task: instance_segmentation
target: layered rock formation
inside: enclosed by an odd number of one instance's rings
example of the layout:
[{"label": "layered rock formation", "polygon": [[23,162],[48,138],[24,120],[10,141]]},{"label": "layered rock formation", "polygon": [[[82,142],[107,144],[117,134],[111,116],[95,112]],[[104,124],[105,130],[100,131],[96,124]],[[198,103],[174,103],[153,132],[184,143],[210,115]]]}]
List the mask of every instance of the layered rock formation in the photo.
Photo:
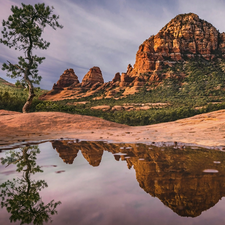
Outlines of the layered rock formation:
[{"label": "layered rock formation", "polygon": [[[54,83],[52,90],[46,93],[39,97],[40,100],[61,100],[71,98],[69,97],[74,98],[85,97],[86,93],[91,92],[86,95],[88,96],[93,94],[100,89],[97,89],[105,84],[103,78],[102,73],[99,67],[94,67],[89,70],[89,71],[84,77],[81,83],[79,81],[73,69],[69,69],[65,70],[63,74],[60,77],[60,78],[55,85]],[[94,92],[92,91],[97,90]]]},{"label": "layered rock formation", "polygon": [[118,82],[120,82],[121,78],[121,76],[119,72],[118,73],[117,72],[112,80],[113,83]]},{"label": "layered rock formation", "polygon": [[82,86],[86,86],[89,85],[91,86],[97,84],[95,83],[104,84],[104,79],[103,81],[102,73],[99,67],[94,67],[89,70],[89,71],[84,77],[82,81]]},{"label": "layered rock formation", "polygon": [[174,62],[179,61],[183,61],[189,58],[193,58],[197,56],[203,57],[207,60],[210,60],[221,54],[224,56],[225,51],[224,46],[225,44],[224,39],[225,33],[220,34],[218,30],[211,24],[201,19],[195,14],[192,13],[188,14],[182,14],[177,16],[169,22],[166,26],[161,29],[157,35],[152,36],[141,44],[138,51],[136,55],[136,61],[133,69],[129,75],[134,76],[141,74],[160,70],[163,65],[168,65],[172,66]]},{"label": "layered rock formation", "polygon": [[[163,80],[171,76],[174,76],[169,69],[174,66],[174,64],[178,62],[182,63],[189,59],[200,58],[210,61],[218,57],[225,58],[225,33],[221,33],[211,24],[199,18],[199,16],[193,13],[181,14],[177,16],[161,29],[158,34],[151,36],[140,45],[136,55],[136,60],[133,67],[129,64],[125,73],[116,73],[114,78],[110,82],[104,83],[101,71],[99,67],[92,67],[84,77],[80,84],[72,69],[66,70],[59,80],[56,85],[53,86],[53,90],[68,90],[64,93],[63,91],[64,98],[69,98],[66,96],[73,96],[70,98],[77,98],[90,96],[99,93],[105,93],[101,96],[113,97],[120,93],[124,96],[138,92],[144,85],[151,88],[161,84]],[[182,70],[178,77],[181,81],[187,74],[182,73]],[[41,99],[49,99],[48,94]],[[52,91],[48,93],[52,96]]]},{"label": "layered rock formation", "polygon": [[60,77],[56,84],[53,85],[53,90],[61,90],[66,87],[68,87],[73,84],[79,84],[79,82],[78,78],[75,73],[73,69],[69,69],[65,70],[63,74]]},{"label": "layered rock formation", "polygon": [[[161,148],[142,144],[117,144],[101,142],[82,142],[74,143],[70,141],[64,141],[60,145],[58,140],[57,143],[53,142],[53,146],[57,146],[57,150],[63,161],[67,162],[71,153],[71,158],[75,158],[79,149],[91,166],[99,166],[102,158],[103,151],[107,151],[112,153],[116,161],[126,161],[128,169],[134,168],[136,172],[136,178],[141,188],[152,196],[158,198],[167,206],[180,216],[193,217],[197,217],[204,211],[214,206],[225,194],[225,168],[223,163],[225,160],[223,152],[212,150],[203,149],[194,150],[187,147],[184,149],[176,145],[171,147],[165,146]],[[204,173],[205,169],[216,169],[219,173]]]}]

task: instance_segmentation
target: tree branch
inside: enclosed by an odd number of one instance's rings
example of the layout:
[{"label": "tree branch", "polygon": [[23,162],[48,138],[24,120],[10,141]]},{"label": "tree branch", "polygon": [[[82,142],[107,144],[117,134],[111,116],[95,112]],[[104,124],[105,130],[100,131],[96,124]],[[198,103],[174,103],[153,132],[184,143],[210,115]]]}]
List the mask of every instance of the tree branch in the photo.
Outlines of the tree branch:
[{"label": "tree branch", "polygon": [[12,63],[7,60],[8,63],[12,66],[16,67],[22,71],[23,72],[25,71],[16,64],[14,66]]}]

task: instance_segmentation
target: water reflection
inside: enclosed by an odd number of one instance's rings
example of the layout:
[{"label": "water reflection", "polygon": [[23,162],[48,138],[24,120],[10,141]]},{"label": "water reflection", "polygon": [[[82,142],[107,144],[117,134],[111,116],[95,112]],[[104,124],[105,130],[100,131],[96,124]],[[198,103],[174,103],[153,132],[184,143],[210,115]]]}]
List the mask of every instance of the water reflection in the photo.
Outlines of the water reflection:
[{"label": "water reflection", "polygon": [[46,222],[51,221],[51,215],[57,214],[56,207],[62,202],[54,202],[54,200],[50,201],[48,204],[44,204],[40,196],[39,192],[44,188],[48,187],[47,183],[43,180],[36,181],[31,179],[31,175],[36,173],[43,172],[38,164],[36,165],[37,154],[41,153],[37,146],[29,146],[22,148],[21,147],[20,151],[11,151],[7,153],[5,158],[1,158],[1,164],[8,166],[11,164],[16,164],[17,172],[21,172],[22,174],[21,178],[6,181],[0,185],[1,208],[5,207],[10,215],[11,213],[10,220],[12,222],[20,221],[20,224],[36,224],[40,225]]},{"label": "water reflection", "polygon": [[128,169],[133,167],[136,172],[136,178],[141,188],[152,196],[160,199],[162,203],[170,208],[176,213],[181,216],[192,217],[197,217],[204,211],[215,205],[225,194],[225,156],[223,152],[213,150],[202,149],[182,148],[160,147],[141,144],[119,144],[99,142],[84,142],[62,141],[53,141],[52,146],[59,154],[65,163],[72,164],[78,153],[80,151],[89,164],[96,167],[100,165],[103,153],[105,151],[111,152],[117,161],[121,160],[126,162]]}]

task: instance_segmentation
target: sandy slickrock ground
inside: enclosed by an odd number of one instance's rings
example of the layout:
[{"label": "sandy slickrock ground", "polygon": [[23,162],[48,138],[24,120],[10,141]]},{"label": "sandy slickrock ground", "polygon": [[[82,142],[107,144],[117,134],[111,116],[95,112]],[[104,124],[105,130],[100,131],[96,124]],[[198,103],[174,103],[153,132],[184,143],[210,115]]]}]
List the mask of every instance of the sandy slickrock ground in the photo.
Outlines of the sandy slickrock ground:
[{"label": "sandy slickrock ground", "polygon": [[119,142],[178,142],[208,146],[225,146],[225,110],[221,110],[171,122],[153,125],[132,127],[111,122],[98,118],[94,117],[55,112],[38,112],[25,114],[3,110],[0,110],[0,148],[6,145],[28,141],[37,141],[50,139],[67,138],[71,138],[91,140],[105,140]]}]

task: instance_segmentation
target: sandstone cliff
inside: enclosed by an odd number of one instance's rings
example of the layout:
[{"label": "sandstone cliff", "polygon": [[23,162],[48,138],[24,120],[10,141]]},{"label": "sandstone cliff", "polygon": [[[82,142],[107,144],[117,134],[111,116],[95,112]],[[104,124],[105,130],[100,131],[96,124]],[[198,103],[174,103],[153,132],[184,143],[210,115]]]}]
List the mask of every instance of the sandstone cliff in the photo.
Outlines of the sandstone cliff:
[{"label": "sandstone cliff", "polygon": [[199,16],[190,12],[189,14],[182,14],[177,16],[173,19],[165,26],[160,30],[158,34],[152,36],[145,41],[141,44],[138,51],[136,55],[136,61],[133,69],[130,74],[131,76],[135,76],[140,74],[147,73],[159,70],[165,65],[172,66],[174,62],[187,60],[185,59],[189,58],[193,58],[197,56],[203,57],[207,60],[213,59],[220,54],[224,57],[225,50],[224,47],[225,44],[224,39],[224,33],[220,34],[218,30],[211,24],[199,18]]},{"label": "sandstone cliff", "polygon": [[[206,21],[199,18],[199,16],[193,13],[181,14],[175,17],[158,32],[158,34],[151,36],[140,45],[136,55],[136,60],[134,66],[129,64],[125,73],[116,73],[115,77],[110,82],[104,83],[102,73],[99,67],[92,67],[84,77],[80,84],[72,69],[66,70],[59,80],[56,85],[53,86],[53,90],[62,90],[61,95],[55,96],[55,101],[56,100],[64,99],[69,97],[72,98],[77,98],[90,96],[99,93],[108,98],[114,97],[120,93],[124,96],[138,92],[144,85],[150,89],[161,84],[163,80],[171,77],[174,79],[179,79],[180,85],[187,74],[181,70],[178,75],[170,72],[176,63],[185,64],[185,61],[192,59],[203,59],[209,61],[215,60],[217,58],[225,58],[225,33],[220,33],[213,25]],[[55,93],[49,92],[50,93],[41,99],[54,99],[51,95]]]},{"label": "sandstone cliff", "polygon": [[53,90],[59,89],[60,90],[73,84],[78,84],[79,82],[78,78],[74,72],[74,70],[72,69],[69,69],[65,70],[63,74],[60,77],[56,84],[53,85]]},{"label": "sandstone cliff", "polygon": [[102,84],[104,84],[104,79],[103,81],[102,73],[99,67],[94,67],[89,70],[89,71],[84,77],[82,81],[82,86],[86,86],[89,85],[91,86],[97,83]]}]

